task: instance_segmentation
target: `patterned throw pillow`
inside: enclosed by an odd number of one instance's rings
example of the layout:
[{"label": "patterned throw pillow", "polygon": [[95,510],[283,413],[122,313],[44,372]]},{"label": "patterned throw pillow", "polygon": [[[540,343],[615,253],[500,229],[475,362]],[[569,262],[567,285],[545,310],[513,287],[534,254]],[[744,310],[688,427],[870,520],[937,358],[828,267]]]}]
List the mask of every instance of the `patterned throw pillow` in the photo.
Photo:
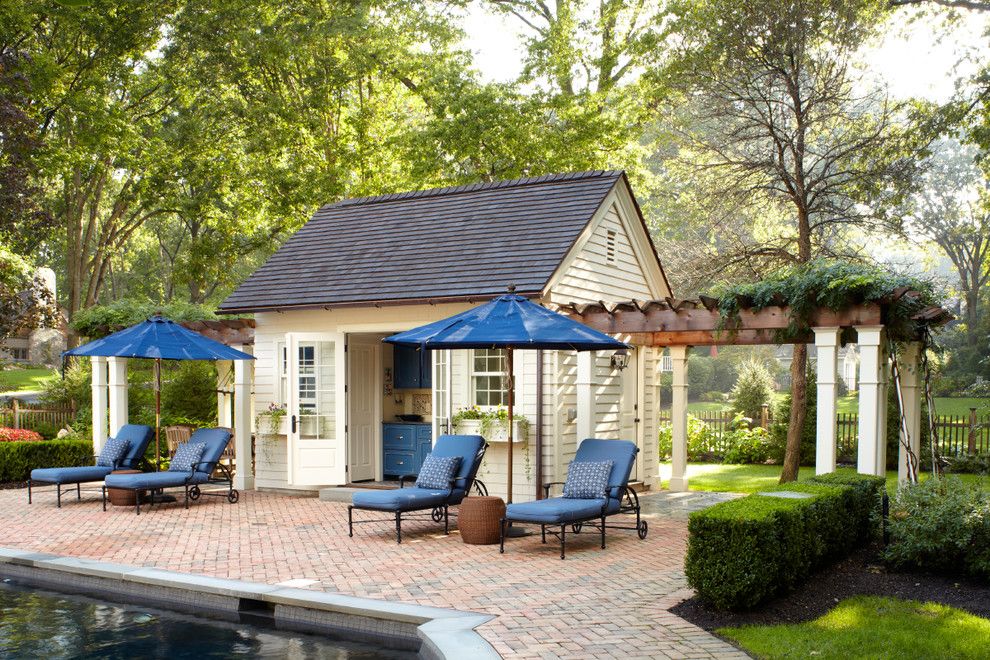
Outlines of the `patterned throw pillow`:
[{"label": "patterned throw pillow", "polygon": [[193,466],[200,461],[205,448],[205,443],[185,443],[178,447],[172,459],[169,467],[169,471],[189,472],[193,470]]},{"label": "patterned throw pillow", "polygon": [[450,483],[460,464],[461,456],[437,457],[431,454],[425,458],[415,484],[418,488],[431,489],[446,489],[450,488]]},{"label": "patterned throw pillow", "polygon": [[96,466],[116,468],[118,462],[125,454],[129,446],[129,440],[122,438],[108,438],[104,446],[97,459]]},{"label": "patterned throw pillow", "polygon": [[563,497],[575,499],[602,499],[604,494],[613,465],[613,460],[597,462],[572,462],[569,467],[566,481],[563,488]]}]

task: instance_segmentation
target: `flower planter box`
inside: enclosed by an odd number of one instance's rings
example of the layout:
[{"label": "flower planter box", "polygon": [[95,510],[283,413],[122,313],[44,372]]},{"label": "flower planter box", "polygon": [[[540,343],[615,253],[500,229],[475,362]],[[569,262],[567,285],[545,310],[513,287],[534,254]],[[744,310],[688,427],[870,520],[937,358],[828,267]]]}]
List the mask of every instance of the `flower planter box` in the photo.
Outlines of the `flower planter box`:
[{"label": "flower planter box", "polygon": [[[482,435],[490,443],[508,443],[508,430],[506,426],[501,424],[492,424],[487,435],[481,432],[482,420],[469,419],[458,421],[454,431],[459,434],[470,435]],[[513,425],[513,445],[524,443],[528,440],[528,430],[526,421],[514,420]]]}]

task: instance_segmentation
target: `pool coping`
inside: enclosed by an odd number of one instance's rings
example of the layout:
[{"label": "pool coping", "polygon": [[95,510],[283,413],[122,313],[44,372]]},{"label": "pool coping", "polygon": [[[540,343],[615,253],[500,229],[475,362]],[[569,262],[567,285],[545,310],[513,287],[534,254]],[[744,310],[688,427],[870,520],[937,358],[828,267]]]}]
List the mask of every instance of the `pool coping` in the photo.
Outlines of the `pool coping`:
[{"label": "pool coping", "polygon": [[147,567],[135,566],[33,551],[0,547],[0,576],[5,564],[31,570],[25,575],[23,569],[13,574],[14,578],[35,578],[48,583],[63,583],[69,588],[75,580],[77,587],[94,578],[100,580],[100,590],[127,595],[126,585],[140,585],[153,600],[155,588],[161,590],[160,602],[172,602],[165,594],[166,590],[177,590],[207,597],[261,601],[275,607],[306,610],[365,620],[370,624],[414,626],[420,642],[419,657],[434,659],[471,657],[475,660],[501,657],[495,650],[474,628],[496,618],[489,614],[367,598],[321,591],[227,579]]}]

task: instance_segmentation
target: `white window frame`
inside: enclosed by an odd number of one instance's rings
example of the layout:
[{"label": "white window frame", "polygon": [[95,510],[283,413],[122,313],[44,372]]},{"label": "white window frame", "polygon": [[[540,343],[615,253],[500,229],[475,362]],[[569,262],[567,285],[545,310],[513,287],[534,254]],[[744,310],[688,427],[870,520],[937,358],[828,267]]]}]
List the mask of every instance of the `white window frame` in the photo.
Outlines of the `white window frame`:
[{"label": "white window frame", "polygon": [[[507,374],[507,363],[506,369],[500,372],[484,371],[475,371],[475,359],[476,353],[480,350],[488,352],[494,351],[502,354],[503,361],[507,359],[506,352],[504,349],[471,349],[469,357],[469,370],[471,397],[471,405],[484,410],[493,410],[507,405],[507,394],[504,387],[501,388],[501,403],[491,404],[478,404],[478,398],[477,377],[488,377],[497,376],[501,377],[503,384]],[[491,392],[495,390],[486,390],[483,391]]]},{"label": "white window frame", "polygon": [[282,406],[287,406],[289,401],[289,383],[288,344],[284,341],[278,341],[275,345],[275,403]]}]

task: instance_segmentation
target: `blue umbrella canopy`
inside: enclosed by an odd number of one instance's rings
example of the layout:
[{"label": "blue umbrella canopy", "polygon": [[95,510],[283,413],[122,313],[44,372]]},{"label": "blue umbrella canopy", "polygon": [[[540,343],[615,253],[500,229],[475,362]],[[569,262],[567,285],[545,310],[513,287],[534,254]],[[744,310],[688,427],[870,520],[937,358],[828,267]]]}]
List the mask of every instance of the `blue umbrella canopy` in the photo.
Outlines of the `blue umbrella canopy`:
[{"label": "blue umbrella canopy", "polygon": [[145,321],[102,338],[64,352],[64,356],[91,356],[141,358],[175,360],[252,360],[254,356],[217,342],[161,316],[153,316]]},{"label": "blue umbrella canopy", "polygon": [[502,348],[568,350],[580,351],[625,349],[627,345],[607,335],[562,315],[547,309],[519,295],[507,294],[498,297],[481,306],[439,321],[387,337],[384,342],[427,349],[465,349]]}]

